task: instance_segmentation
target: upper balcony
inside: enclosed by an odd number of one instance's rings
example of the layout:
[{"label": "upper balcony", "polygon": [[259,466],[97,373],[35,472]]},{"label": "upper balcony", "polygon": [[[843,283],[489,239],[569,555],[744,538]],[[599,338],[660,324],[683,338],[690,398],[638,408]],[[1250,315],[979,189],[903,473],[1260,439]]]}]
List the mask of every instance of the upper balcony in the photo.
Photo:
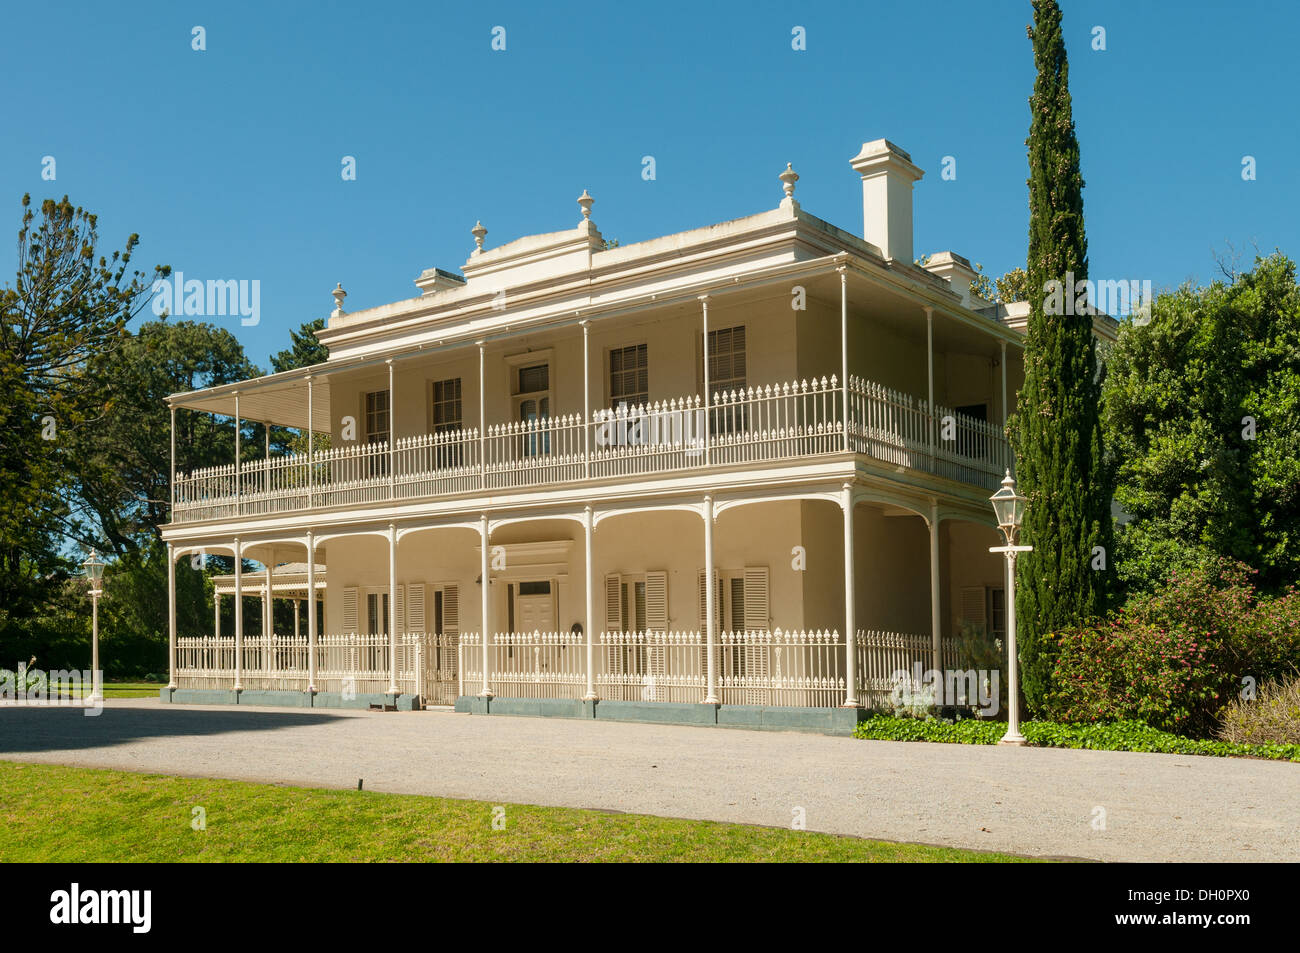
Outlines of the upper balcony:
[{"label": "upper balcony", "polygon": [[581,413],[466,428],[215,467],[176,476],[174,488],[173,524],[432,498],[480,496],[487,492],[528,490],[622,478],[666,477],[704,468],[810,460],[854,453],[899,467],[991,490],[1011,463],[1010,447],[998,426],[854,376],[846,388],[833,376],[716,393],[707,403],[697,394],[638,406],[594,411],[586,421]]},{"label": "upper balcony", "polygon": [[[867,143],[851,163],[863,181],[863,238],[811,215],[794,198],[794,170],[780,174],[784,195],[777,209],[631,244],[605,243],[590,216],[593,199],[584,191],[578,227],[485,247],[485,228],[472,229],[476,247],[457,275],[432,267],[416,280],[420,296],[348,313],[341,284],[334,290],[335,308],[318,336],[330,354],[322,364],[168,397],[172,407],[234,418],[234,463],[173,476],[172,525],[349,508],[368,511],[433,500],[441,512],[538,501],[501,499],[628,486],[628,494],[710,485],[745,488],[749,469],[768,471],[754,478],[838,479],[866,459],[880,462],[864,468],[928,496],[947,493],[972,500],[974,488],[993,489],[1012,462],[1001,428],[1023,376],[1022,338],[975,293],[976,271],[960,256],[943,251],[915,265],[911,245],[911,189],[920,172],[898,147],[883,140]],[[328,436],[330,450],[251,461],[240,441],[247,421]]]}]

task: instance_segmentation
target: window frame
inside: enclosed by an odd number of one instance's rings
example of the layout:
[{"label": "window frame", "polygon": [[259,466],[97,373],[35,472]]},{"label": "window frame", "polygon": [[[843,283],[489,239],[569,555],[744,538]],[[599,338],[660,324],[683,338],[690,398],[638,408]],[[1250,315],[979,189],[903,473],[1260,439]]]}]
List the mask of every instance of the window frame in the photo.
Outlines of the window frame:
[{"label": "window frame", "polygon": [[[648,350],[648,341],[642,340],[628,344],[606,347],[604,351],[604,366],[605,400],[606,406],[613,410],[617,410],[619,403],[627,403],[629,409],[650,404],[650,370]],[[636,394],[642,398],[634,403],[625,396],[616,397],[614,393],[614,371],[613,366],[615,354],[623,355],[628,351],[644,353],[645,390],[637,389]],[[622,376],[628,373],[627,368],[621,368],[617,373]],[[632,371],[638,374],[643,370],[640,366]]]}]

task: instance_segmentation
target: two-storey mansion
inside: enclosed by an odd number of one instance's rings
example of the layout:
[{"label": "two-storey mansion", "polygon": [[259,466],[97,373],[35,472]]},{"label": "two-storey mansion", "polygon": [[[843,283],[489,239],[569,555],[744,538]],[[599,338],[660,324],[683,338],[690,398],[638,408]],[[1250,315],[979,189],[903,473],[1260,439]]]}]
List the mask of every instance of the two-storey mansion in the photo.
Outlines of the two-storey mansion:
[{"label": "two-storey mansion", "polygon": [[[924,175],[901,148],[876,139],[851,160],[863,187],[864,233],[850,234],[806,212],[794,198],[796,175],[787,165],[779,206],[741,219],[620,247],[605,247],[584,190],[577,227],[488,247],[481,224],[460,275],[432,267],[416,278],[419,296],[349,314],[341,286],[322,340],[331,356],[316,366],[169,397],[172,414],[209,413],[303,430],[310,435],[306,453],[250,460],[232,445],[230,466],[174,475],[172,518],[163,531],[173,561],[195,552],[235,554],[263,568],[217,579],[213,634],[176,639],[174,577],[171,587],[171,697],[310,704],[451,704],[456,698],[581,700],[829,707],[860,705],[900,661],[937,662],[965,620],[1000,634],[1004,574],[988,497],[1012,462],[1003,427],[1022,376],[1022,318],[973,295],[969,262],[947,251],[913,264],[912,185]],[[306,603],[294,632],[247,631],[227,600],[252,597]]]}]

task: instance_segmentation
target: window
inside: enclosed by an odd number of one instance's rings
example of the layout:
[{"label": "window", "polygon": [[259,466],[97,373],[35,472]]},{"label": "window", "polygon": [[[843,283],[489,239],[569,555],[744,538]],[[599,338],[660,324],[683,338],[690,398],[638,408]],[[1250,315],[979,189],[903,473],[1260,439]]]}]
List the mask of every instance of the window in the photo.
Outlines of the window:
[{"label": "window", "polygon": [[[979,459],[985,459],[988,455],[988,442],[986,436],[982,433],[959,425],[956,434],[956,452],[962,455]],[[988,422],[988,404],[980,404],[955,407],[956,414],[982,422]]]},{"label": "window", "polygon": [[711,330],[708,336],[708,396],[711,402],[714,395],[719,395],[721,406],[715,406],[711,414],[711,431],[716,434],[727,434],[739,432],[745,428],[747,413],[745,404],[726,404],[726,395],[733,391],[743,391],[746,386],[747,369],[745,347],[746,335],[744,325],[735,327]]},{"label": "window", "polygon": [[[645,634],[666,632],[668,627],[667,602],[667,571],[655,570],[634,574],[610,574],[606,576],[606,631]],[[664,676],[666,663],[665,647],[652,641],[625,643],[616,640],[604,648],[606,672],[617,676]],[[644,700],[663,700],[663,685],[639,684],[628,698]]]},{"label": "window", "polygon": [[368,443],[387,442],[389,435],[390,415],[389,392],[385,390],[366,393],[365,400],[366,438]]},{"label": "window", "polygon": [[389,595],[387,591],[381,592],[367,592],[367,633],[373,635],[382,635],[388,633],[388,623]]},{"label": "window", "polygon": [[549,364],[538,364],[518,368],[517,393],[524,394],[545,391],[549,390]]},{"label": "window", "polygon": [[1004,588],[989,588],[988,593],[989,602],[988,625],[990,637],[994,639],[1004,639],[1006,634],[1006,594]]},{"label": "window", "polygon": [[436,434],[462,429],[462,383],[460,378],[454,378],[433,382],[433,429]]},{"label": "window", "polygon": [[624,404],[630,409],[643,405],[648,402],[648,345],[642,344],[609,350],[609,392],[611,405],[616,408]]},{"label": "window", "polygon": [[[388,442],[390,435],[390,393],[386,390],[365,393],[365,411],[366,443],[374,445]],[[371,477],[385,476],[388,471],[388,459],[386,454],[376,453],[368,457],[368,470]]]},{"label": "window", "polygon": [[[769,615],[768,572],[767,567],[746,567],[742,570],[724,571],[715,570],[715,613],[718,632],[768,631],[770,623]],[[705,625],[706,582],[704,570],[699,570],[698,577],[699,624],[703,633]]]},{"label": "window", "polygon": [[535,423],[536,427],[520,435],[518,453],[524,458],[548,453],[550,448],[549,433],[544,430],[544,423],[549,417],[550,402],[549,385],[549,364],[542,363],[518,367],[516,371],[515,401],[517,410],[517,420],[523,423]]},{"label": "window", "polygon": [[[432,425],[434,434],[451,434],[459,432],[463,428],[462,413],[462,382],[459,377],[440,381],[434,381],[432,385]],[[448,438],[448,442],[436,443],[434,465],[439,468],[459,466],[463,463],[463,445]]]},{"label": "window", "polygon": [[[764,567],[746,567],[738,571],[715,571],[715,615],[718,635],[724,632],[742,633],[765,632],[771,629],[768,568]],[[766,648],[745,638],[738,641],[718,643],[718,670],[725,677],[763,677],[767,671]],[[706,616],[706,574],[701,570],[698,574],[698,596],[702,665],[706,664],[707,647]]]},{"label": "window", "polygon": [[746,387],[745,327],[741,326],[709,331],[709,384],[711,391],[718,393]]}]

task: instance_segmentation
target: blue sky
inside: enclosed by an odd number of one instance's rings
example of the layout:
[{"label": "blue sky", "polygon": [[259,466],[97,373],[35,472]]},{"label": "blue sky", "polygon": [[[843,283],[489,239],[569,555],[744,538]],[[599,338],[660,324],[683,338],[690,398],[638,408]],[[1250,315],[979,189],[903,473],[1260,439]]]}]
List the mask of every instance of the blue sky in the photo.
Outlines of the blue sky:
[{"label": "blue sky", "polygon": [[[167,263],[190,277],[261,280],[261,323],[254,328],[220,317],[262,367],[300,323],[329,313],[334,283],[344,282],[350,311],[415,295],[414,278],[425,267],[459,268],[474,245],[469,229],[481,218],[489,245],[577,224],[581,189],[591,190],[598,227],[624,244],[773,208],[781,197],[778,174],[790,160],[802,177],[796,194],[808,211],[860,234],[860,185],[848,163],[863,141],[887,136],[928,173],[915,190],[917,254],[951,248],[995,275],[1024,263],[1027,223],[1025,139],[1033,74],[1027,0],[925,4],[844,3],[592,4],[263,3],[9,4],[0,16],[0,75],[6,135],[0,159],[0,226],[17,232],[22,194],[63,196],[99,214],[101,238],[109,248],[138,231],[140,264]],[[1150,279],[1157,289],[1217,275],[1212,253],[1227,246],[1300,254],[1296,200],[1300,147],[1292,107],[1299,69],[1292,46],[1300,20],[1295,3],[1067,2],[1063,3],[1075,116],[1081,143],[1092,276]],[[12,242],[0,240],[0,271],[13,274]],[[340,178],[344,155],[357,157],[356,181]],[[506,27],[506,51],[491,50],[492,28]],[[795,25],[806,27],[807,50],[790,49]],[[206,28],[206,51],[191,50],[193,26]],[[43,156],[55,157],[57,180],[41,180]],[[1245,155],[1256,157],[1257,180],[1241,179]],[[957,159],[955,181],[939,177],[946,155]],[[644,155],[656,158],[656,180],[640,177]],[[1106,51],[1090,49],[1096,25],[1106,29]]]}]

